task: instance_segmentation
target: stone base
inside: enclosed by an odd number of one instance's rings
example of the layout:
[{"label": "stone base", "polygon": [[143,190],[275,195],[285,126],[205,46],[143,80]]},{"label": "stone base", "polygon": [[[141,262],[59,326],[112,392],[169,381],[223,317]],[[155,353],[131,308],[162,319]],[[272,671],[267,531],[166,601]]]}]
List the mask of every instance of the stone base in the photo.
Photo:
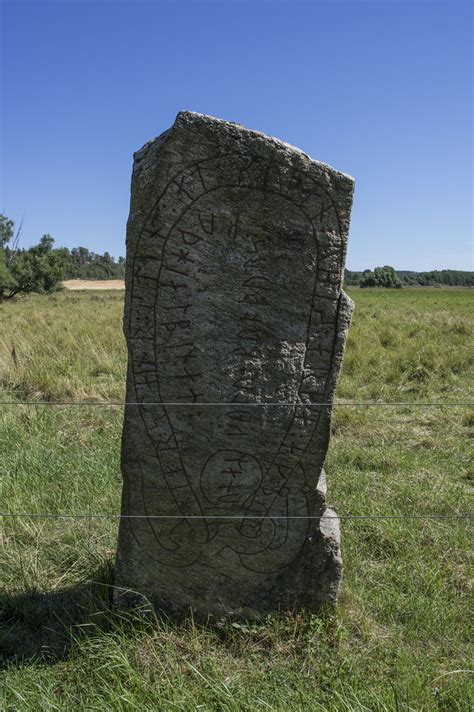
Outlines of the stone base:
[{"label": "stone base", "polygon": [[[254,591],[251,598],[259,605],[245,605],[233,606],[220,602],[206,592],[206,580],[202,585],[202,596],[198,598],[194,596],[186,601],[186,596],[181,589],[175,599],[169,596],[169,591],[161,593],[152,591],[146,584],[141,588],[149,593],[139,593],[131,588],[113,587],[113,604],[122,610],[136,610],[145,615],[151,615],[155,611],[177,620],[182,620],[191,614],[196,621],[218,624],[228,620],[261,620],[270,614],[303,609],[315,613],[336,604],[342,576],[342,561],[340,547],[340,531],[339,520],[334,510],[325,508],[319,524],[319,529],[315,528],[313,535],[309,536],[303,547],[301,554],[291,567],[280,576],[270,590],[262,591],[256,596]],[[236,594],[244,602],[246,592],[240,591]],[[325,489],[324,475],[321,485],[321,491]]]}]

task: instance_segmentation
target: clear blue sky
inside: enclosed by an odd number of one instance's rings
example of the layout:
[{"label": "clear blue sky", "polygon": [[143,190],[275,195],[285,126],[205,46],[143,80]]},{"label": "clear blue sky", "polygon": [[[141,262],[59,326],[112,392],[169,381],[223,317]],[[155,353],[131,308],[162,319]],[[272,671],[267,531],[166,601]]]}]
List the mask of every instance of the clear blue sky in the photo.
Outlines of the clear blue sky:
[{"label": "clear blue sky", "polygon": [[2,168],[3,180],[0,210],[17,221],[24,217],[24,245],[34,244],[45,232],[53,235],[57,245],[84,246],[95,251],[123,255],[133,152],[172,123],[178,110],[188,109],[235,121],[297,145],[312,156],[357,178],[347,267],[355,270],[389,263],[399,269],[472,269],[472,4],[458,0],[297,1],[259,0],[174,1],[64,0],[57,2],[3,0]]}]

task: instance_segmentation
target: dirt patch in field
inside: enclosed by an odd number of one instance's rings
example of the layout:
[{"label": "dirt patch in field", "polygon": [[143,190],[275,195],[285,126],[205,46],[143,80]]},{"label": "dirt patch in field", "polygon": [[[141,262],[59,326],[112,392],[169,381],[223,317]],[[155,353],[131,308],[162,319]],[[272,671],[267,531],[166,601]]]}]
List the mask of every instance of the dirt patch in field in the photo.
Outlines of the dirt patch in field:
[{"label": "dirt patch in field", "polygon": [[125,285],[124,280],[120,279],[102,280],[71,279],[63,282],[63,286],[68,290],[78,291],[79,290],[113,290],[124,289]]}]

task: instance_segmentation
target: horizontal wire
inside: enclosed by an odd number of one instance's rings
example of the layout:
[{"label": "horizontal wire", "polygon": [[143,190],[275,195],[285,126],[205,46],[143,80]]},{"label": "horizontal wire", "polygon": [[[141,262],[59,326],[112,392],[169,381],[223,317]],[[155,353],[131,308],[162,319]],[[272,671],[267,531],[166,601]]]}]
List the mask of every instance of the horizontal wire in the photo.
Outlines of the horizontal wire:
[{"label": "horizontal wire", "polygon": [[234,402],[230,403],[212,402],[179,403],[175,402],[141,402],[93,401],[89,402],[81,401],[0,401],[0,406],[105,406],[115,406],[122,407],[127,405],[134,406],[168,406],[191,407],[217,406],[229,408],[236,407],[308,407],[312,408],[325,407],[447,407],[474,407],[474,402],[379,402],[375,401],[355,402],[294,403],[254,403]]},{"label": "horizontal wire", "polygon": [[110,514],[64,514],[42,513],[0,513],[0,517],[7,518],[31,518],[98,519],[148,519],[171,520],[239,520],[247,519],[254,520],[311,520],[332,519],[336,520],[361,519],[369,519],[382,520],[386,519],[433,520],[473,520],[474,516],[466,515],[335,515],[321,516],[300,515],[288,516],[230,515],[212,515],[208,516],[194,515],[132,515]]}]

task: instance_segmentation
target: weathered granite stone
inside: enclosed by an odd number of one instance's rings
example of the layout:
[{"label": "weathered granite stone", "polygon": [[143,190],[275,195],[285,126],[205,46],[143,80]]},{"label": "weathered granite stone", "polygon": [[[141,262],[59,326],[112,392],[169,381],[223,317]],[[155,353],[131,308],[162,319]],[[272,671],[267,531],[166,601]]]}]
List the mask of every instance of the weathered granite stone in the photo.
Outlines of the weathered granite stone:
[{"label": "weathered granite stone", "polygon": [[305,606],[312,610],[336,600],[341,574],[338,520],[325,505],[325,485],[322,469],[328,445],[332,402],[353,305],[341,289],[354,179],[311,159],[298,149],[242,126],[183,111],[170,129],[135,153],[127,237],[126,303],[124,325],[129,354],[126,406],[122,445],[123,503],[118,549],[114,598],[119,605],[132,605],[144,599],[171,615],[181,615],[191,608],[196,616],[262,616],[274,610]]}]

